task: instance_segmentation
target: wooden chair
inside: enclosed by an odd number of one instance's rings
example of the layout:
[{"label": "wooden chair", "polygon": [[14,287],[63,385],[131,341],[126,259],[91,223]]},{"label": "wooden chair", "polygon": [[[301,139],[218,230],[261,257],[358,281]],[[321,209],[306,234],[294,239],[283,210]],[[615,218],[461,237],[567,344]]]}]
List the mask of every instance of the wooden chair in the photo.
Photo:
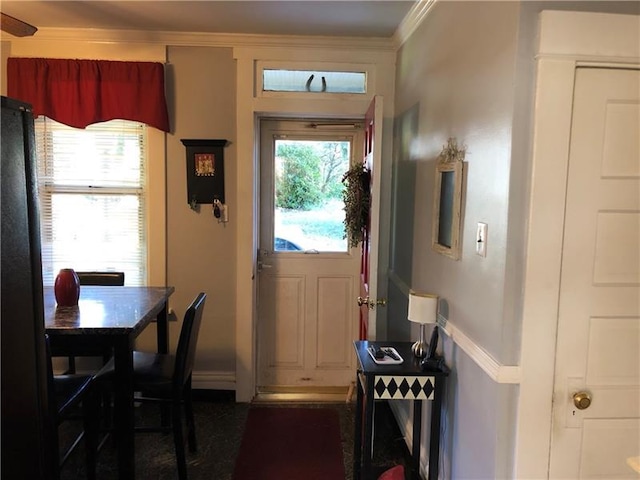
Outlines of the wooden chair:
[{"label": "wooden chair", "polygon": [[[79,279],[80,285],[95,286],[124,286],[125,278],[124,272],[108,271],[78,271],[76,273]],[[103,416],[106,428],[110,428],[111,412],[111,399],[109,393],[103,395]],[[82,352],[82,356],[102,356],[103,360],[102,365],[106,364],[112,356],[112,351],[100,351],[90,350]],[[65,374],[71,375],[76,374],[76,356],[67,356],[68,365]]]},{"label": "wooden chair", "polygon": [[[45,337],[47,360],[48,404],[50,423],[49,432],[51,453],[54,458],[54,478],[59,479],[61,469],[83,438],[85,445],[85,458],[87,478],[91,480],[96,479],[96,465],[99,413],[99,400],[95,388],[93,375],[70,374],[54,375],[48,335]],[[59,426],[65,421],[72,417],[69,412],[81,406],[83,425],[83,430],[63,453],[60,451]]]},{"label": "wooden chair", "polygon": [[[189,448],[192,453],[197,450],[191,391],[192,375],[197,341],[206,298],[206,293],[199,293],[188,308],[185,314],[175,355],[134,351],[133,357],[134,369],[134,391],[142,393],[134,398],[137,402],[152,402],[171,406],[171,426],[135,427],[137,432],[173,432],[179,479],[183,480],[187,478],[186,459],[185,455],[181,410],[184,406],[187,427]],[[114,371],[114,364],[112,360],[95,376],[101,388],[111,388],[111,381]]]},{"label": "wooden chair", "polygon": [[80,282],[80,285],[107,286],[124,286],[125,276],[124,272],[98,271],[92,271],[90,272],[76,272]]},{"label": "wooden chair", "polygon": [[[124,286],[125,276],[124,272],[102,271],[84,271],[82,272],[76,272],[79,279],[80,285],[103,286]],[[68,356],[68,365],[66,373],[71,374],[76,374],[76,367],[75,356]],[[89,353],[102,356],[105,364],[111,356],[109,352],[87,352]]]}]

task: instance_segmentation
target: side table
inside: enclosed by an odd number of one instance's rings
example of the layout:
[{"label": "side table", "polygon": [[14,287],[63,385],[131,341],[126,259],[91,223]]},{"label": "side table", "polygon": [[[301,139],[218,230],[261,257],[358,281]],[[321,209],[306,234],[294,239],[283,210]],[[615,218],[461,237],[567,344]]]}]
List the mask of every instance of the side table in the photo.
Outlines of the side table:
[{"label": "side table", "polygon": [[[446,378],[450,371],[445,365],[437,369],[423,370],[419,359],[415,357],[411,351],[412,342],[354,341],[354,347],[358,358],[356,411],[355,418],[354,455],[353,476],[354,480],[371,480],[372,470],[371,460],[373,441],[373,428],[374,400],[409,400],[414,402],[412,454],[416,475],[419,479],[421,426],[422,420],[422,400],[433,401],[431,416],[428,480],[437,480],[438,472],[441,408]],[[378,365],[368,352],[369,346],[394,347],[404,360],[402,364],[390,365]]]}]

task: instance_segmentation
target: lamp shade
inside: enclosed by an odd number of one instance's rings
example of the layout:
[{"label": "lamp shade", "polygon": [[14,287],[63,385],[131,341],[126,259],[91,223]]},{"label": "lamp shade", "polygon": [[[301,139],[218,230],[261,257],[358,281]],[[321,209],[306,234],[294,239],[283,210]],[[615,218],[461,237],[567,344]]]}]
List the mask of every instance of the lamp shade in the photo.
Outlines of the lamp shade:
[{"label": "lamp shade", "polygon": [[421,293],[410,291],[409,295],[408,318],[410,321],[422,324],[432,324],[437,322],[437,314],[438,296],[436,295]]}]

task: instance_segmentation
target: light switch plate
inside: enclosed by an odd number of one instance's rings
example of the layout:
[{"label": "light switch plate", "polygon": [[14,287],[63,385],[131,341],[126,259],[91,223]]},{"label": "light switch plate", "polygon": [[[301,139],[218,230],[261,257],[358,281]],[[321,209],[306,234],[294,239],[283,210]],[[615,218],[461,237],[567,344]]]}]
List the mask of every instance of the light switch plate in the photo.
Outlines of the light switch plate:
[{"label": "light switch plate", "polygon": [[478,222],[477,226],[476,243],[476,254],[486,258],[487,248],[487,239],[488,241],[487,232],[487,223]]}]

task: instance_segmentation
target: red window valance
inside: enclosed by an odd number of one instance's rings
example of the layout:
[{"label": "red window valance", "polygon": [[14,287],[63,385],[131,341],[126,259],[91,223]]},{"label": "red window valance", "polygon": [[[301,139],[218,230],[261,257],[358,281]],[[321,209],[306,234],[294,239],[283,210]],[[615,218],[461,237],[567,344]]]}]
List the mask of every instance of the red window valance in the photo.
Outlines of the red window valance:
[{"label": "red window valance", "polygon": [[168,132],[169,124],[164,88],[164,69],[162,63],[32,58],[19,58],[9,57],[7,67],[7,96],[32,104],[34,116],[43,115],[73,127],[84,128],[89,124],[116,119],[138,121]]}]

